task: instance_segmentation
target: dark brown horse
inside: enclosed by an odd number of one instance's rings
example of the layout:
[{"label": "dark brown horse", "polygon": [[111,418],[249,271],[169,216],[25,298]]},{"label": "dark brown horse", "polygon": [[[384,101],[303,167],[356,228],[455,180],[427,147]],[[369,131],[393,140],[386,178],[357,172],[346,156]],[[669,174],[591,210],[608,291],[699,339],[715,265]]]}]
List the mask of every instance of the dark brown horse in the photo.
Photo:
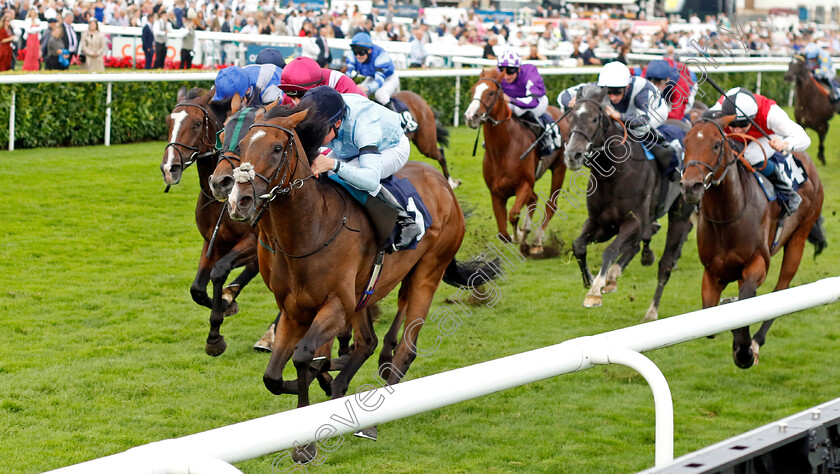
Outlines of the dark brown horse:
[{"label": "dark brown horse", "polygon": [[[685,140],[686,162],[682,183],[683,192],[689,202],[700,204],[697,234],[698,254],[705,269],[702,281],[702,306],[706,308],[718,305],[721,293],[729,282],[739,281],[739,301],[755,296],[758,288],[765,280],[772,255],[785,248],[779,279],[773,291],[787,289],[799,266],[805,243],[820,216],[824,197],[823,188],[815,167],[807,153],[801,152],[794,153],[804,166],[808,179],[799,190],[802,202],[797,211],[786,219],[776,248],[773,244],[779,216],[778,201],[768,202],[753,175],[752,168],[740,155],[736,157],[723,131],[735,116],[730,116],[712,120],[702,120],[695,123]],[[748,368],[758,361],[759,348],[763,345],[772,320],[764,322],[751,340],[749,327],[733,330],[733,356],[737,367]]]},{"label": "dark brown horse", "polygon": [[[236,180],[228,199],[231,217],[248,221],[259,215],[260,238],[269,249],[270,287],[281,312],[271,359],[264,375],[264,383],[271,392],[298,394],[298,406],[309,405],[309,385],[313,379],[312,362],[316,349],[331,341],[348,327],[352,327],[355,343],[349,356],[331,361],[323,370],[341,370],[332,382],[331,393],[334,399],[345,394],[351,378],[376,348],[377,339],[367,312],[355,310],[370,277],[378,249],[373,238],[372,224],[365,212],[345,190],[328,179],[317,179],[312,175],[308,156],[317,156],[317,145],[306,152],[295,130],[308,112],[276,108],[252,125],[240,143],[242,164],[235,171]],[[377,302],[400,284],[397,314],[384,340],[379,360],[381,376],[391,385],[400,381],[414,359],[418,331],[404,330],[402,337],[398,338],[400,327],[418,328],[426,318],[435,292],[442,278],[450,284],[467,286],[484,283],[481,278],[470,278],[469,265],[454,260],[465,233],[464,217],[446,178],[428,164],[410,161],[395,176],[410,179],[417,189],[432,216],[432,223],[415,249],[386,255],[378,281],[368,303]],[[214,175],[214,184],[230,181],[230,163],[221,162]],[[282,372],[291,357],[297,372],[297,381],[284,381]],[[482,271],[474,275],[495,275],[489,263],[471,266]],[[324,132],[314,142],[322,141]]]},{"label": "dark brown horse", "polygon": [[[513,227],[516,241],[520,245],[524,245],[527,234],[530,230],[531,220],[537,200],[534,188],[539,157],[536,147],[523,159],[519,159],[533,143],[536,138],[530,128],[512,117],[512,111],[504,99],[500,83],[501,74],[496,68],[483,70],[471,90],[472,100],[465,114],[467,125],[475,129],[483,122],[485,145],[485,153],[483,163],[483,176],[491,195],[492,206],[499,234],[509,241],[513,241],[508,231],[508,222]],[[545,214],[530,250],[532,254],[542,253],[542,239],[556,208],[549,204],[555,200],[564,180],[566,167],[562,160],[558,159],[562,152],[562,147],[544,160],[552,163],[549,168],[552,174],[550,196],[545,205]],[[556,121],[561,115],[558,108],[552,106],[547,110]],[[568,137],[566,120],[558,124],[564,137]],[[506,204],[511,195],[516,198],[508,214]],[[519,228],[520,213],[526,208],[525,220]]]},{"label": "dark brown horse", "polygon": [[[640,240],[644,245],[642,265],[651,265],[655,258],[649,246],[653,232],[652,221],[661,216],[656,213],[668,214],[668,232],[658,271],[657,286],[653,300],[644,319],[651,320],[658,318],[658,308],[664,288],[681,253],[682,246],[692,226],[690,218],[695,206],[687,204],[680,194],[676,183],[666,182],[669,188],[664,194],[665,202],[659,203],[660,187],[664,184],[653,160],[647,160],[639,139],[630,134],[622,123],[607,116],[603,108],[611,103],[605,89],[589,84],[579,91],[573,108],[570,113],[570,137],[565,149],[565,162],[569,169],[578,171],[585,163],[590,169],[590,182],[587,191],[587,203],[588,217],[573,244],[573,251],[581,270],[584,286],[591,288],[584,300],[584,307],[601,306],[602,294],[617,291],[617,279],[639,250]],[[594,242],[604,242],[615,237],[603,252],[601,268],[594,280],[587,263],[587,245]]]},{"label": "dark brown horse", "polygon": [[[239,310],[235,299],[244,287],[258,272],[256,235],[248,224],[231,220],[225,209],[225,204],[214,199],[210,191],[208,179],[216,166],[217,155],[214,148],[216,132],[221,128],[221,123],[207,108],[213,92],[202,89],[191,89],[181,88],[177,97],[177,104],[166,119],[169,130],[169,142],[166,146],[160,168],[167,186],[178,184],[185,168],[193,164],[197,167],[200,189],[195,214],[197,227],[204,240],[200,256],[198,270],[190,289],[193,300],[198,304],[211,308],[210,329],[205,348],[207,354],[216,356],[225,352],[226,344],[219,332],[224,316],[234,314]],[[246,267],[231,284],[224,288],[228,276],[234,268]],[[207,283],[213,281],[213,297],[208,296]]]},{"label": "dark brown horse", "polygon": [[449,146],[449,131],[438,122],[436,114],[422,97],[412,91],[400,91],[393,94],[393,98],[400,100],[407,106],[417,124],[417,130],[406,134],[410,141],[414,143],[420,153],[439,162],[443,173],[453,190],[461,184],[461,180],[454,179],[450,176],[443,146]]},{"label": "dark brown horse", "polygon": [[802,127],[813,129],[818,135],[819,139],[818,158],[823,165],[826,163],[824,152],[824,141],[829,128],[830,120],[837,111],[829,98],[828,91],[817,81],[809,70],[803,57],[796,55],[790,64],[788,70],[783,77],[787,81],[795,81],[794,115],[796,120]]}]

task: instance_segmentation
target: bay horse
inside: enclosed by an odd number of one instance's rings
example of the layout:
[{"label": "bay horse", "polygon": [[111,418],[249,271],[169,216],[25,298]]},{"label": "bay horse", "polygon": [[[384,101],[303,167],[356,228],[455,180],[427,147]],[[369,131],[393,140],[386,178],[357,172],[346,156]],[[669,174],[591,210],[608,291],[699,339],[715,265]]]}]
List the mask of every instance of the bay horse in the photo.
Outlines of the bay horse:
[{"label": "bay horse", "polygon": [[[579,89],[574,106],[569,115],[570,138],[566,145],[564,159],[568,169],[579,170],[585,163],[590,169],[590,182],[587,191],[587,205],[588,215],[579,235],[573,242],[573,252],[581,270],[584,286],[590,288],[583,302],[584,307],[601,306],[602,294],[617,291],[617,279],[639,250],[640,242],[644,243],[642,265],[651,265],[655,258],[649,246],[653,233],[653,222],[660,216],[656,216],[661,179],[654,160],[648,160],[638,138],[628,133],[623,123],[609,118],[603,110],[611,102],[604,89],[591,84]],[[690,219],[694,206],[687,203],[681,195],[677,183],[671,183],[664,206],[660,212],[668,215],[668,229],[665,246],[659,263],[656,292],[644,320],[658,319],[658,308],[664,288],[681,253],[682,246],[692,226]],[[603,252],[601,268],[594,280],[587,263],[587,245],[594,242],[604,242],[615,237]]]},{"label": "bay horse", "polygon": [[[797,211],[786,219],[776,247],[773,246],[780,210],[778,201],[769,202],[752,174],[753,169],[740,154],[736,156],[724,131],[735,116],[727,116],[714,119],[702,119],[696,122],[685,139],[686,162],[682,183],[682,191],[687,201],[700,204],[697,234],[698,255],[704,267],[702,282],[702,307],[706,308],[718,305],[721,293],[730,282],[739,281],[739,301],[755,296],[758,288],[765,280],[772,256],[784,249],[779,279],[773,291],[788,288],[799,267],[806,240],[819,243],[808,237],[820,217],[824,196],[824,191],[815,166],[806,152],[795,152],[809,177],[798,191],[803,200]],[[767,320],[751,338],[749,326],[733,330],[733,358],[737,367],[748,368],[758,361],[759,353],[773,320]]]},{"label": "bay horse", "polygon": [[[242,164],[232,171],[228,162],[219,162],[212,181],[224,188],[235,178],[227,201],[231,217],[240,220],[257,220],[262,243],[269,251],[270,286],[280,312],[272,355],[263,377],[266,388],[274,394],[298,394],[298,407],[309,405],[309,386],[315,375],[311,369],[316,349],[331,341],[348,327],[352,327],[355,342],[349,355],[331,361],[318,370],[341,370],[331,383],[331,398],[341,398],[346,392],[351,378],[375,349],[377,342],[371,319],[365,310],[356,309],[371,274],[379,250],[372,238],[372,223],[362,207],[340,186],[328,178],[317,179],[311,172],[310,164],[325,133],[325,125],[313,115],[311,129],[304,126],[308,110],[276,108],[256,120],[240,143]],[[457,262],[455,256],[465,235],[465,219],[452,190],[442,174],[426,163],[410,161],[394,176],[411,180],[432,215],[432,223],[415,249],[385,255],[377,283],[367,303],[374,304],[400,284],[397,314],[384,339],[379,359],[379,373],[388,384],[398,384],[416,356],[418,331],[428,314],[433,297],[442,279],[450,285],[468,287],[482,284],[496,273],[489,262]],[[322,129],[306,152],[298,133],[306,133],[318,127]],[[298,372],[296,381],[284,381],[282,372],[290,358]],[[403,322],[405,326],[401,339],[397,337]],[[313,459],[308,453],[301,460]]]},{"label": "bay horse", "polygon": [[794,116],[796,120],[802,127],[813,129],[819,136],[818,158],[822,164],[826,164],[824,153],[824,143],[829,127],[831,119],[837,110],[830,100],[828,93],[812,74],[808,68],[804,58],[796,54],[789,65],[788,71],[784,75],[785,81],[795,82]]},{"label": "bay horse", "polygon": [[[485,183],[490,191],[493,210],[499,234],[510,242],[514,241],[508,231],[508,223],[512,226],[518,245],[524,245],[527,234],[530,230],[531,220],[537,201],[537,195],[534,191],[539,155],[536,147],[521,160],[522,155],[532,144],[536,138],[529,127],[512,118],[512,111],[503,95],[500,82],[503,74],[495,68],[488,68],[481,72],[478,80],[471,88],[471,101],[465,113],[466,124],[471,128],[478,128],[482,123],[485,141],[485,152],[483,162],[483,174]],[[556,199],[562,186],[567,166],[558,158],[562,152],[561,147],[545,159],[552,173],[550,196],[545,205],[544,218],[540,224],[530,253],[534,255],[543,253],[542,241],[549,223],[555,212],[555,207],[549,203]],[[560,118],[561,112],[557,107],[549,106],[548,113],[556,120]],[[568,137],[566,120],[558,123],[562,136]],[[523,207],[527,212],[521,229],[519,220]],[[508,214],[507,201],[512,196],[516,198]]]},{"label": "bay horse", "polygon": [[[180,183],[183,171],[192,164],[196,165],[200,188],[195,213],[196,224],[204,241],[200,256],[197,274],[190,288],[190,294],[196,303],[211,309],[210,328],[204,352],[212,356],[218,356],[226,350],[226,344],[218,329],[225,318],[238,312],[236,298],[247,283],[258,273],[257,242],[255,233],[249,224],[231,220],[225,209],[226,204],[213,199],[208,180],[216,166],[217,154],[214,147],[217,132],[222,128],[221,120],[208,110],[214,90],[196,89],[188,90],[183,86],[178,92],[176,105],[166,120],[169,131],[169,142],[165,148],[160,168],[167,187]],[[230,285],[224,287],[231,270],[245,266],[243,270]],[[212,299],[207,292],[208,281],[213,283]]]},{"label": "bay horse", "polygon": [[417,131],[406,133],[407,138],[414,143],[420,153],[437,161],[440,165],[444,176],[453,189],[461,185],[461,180],[453,179],[449,172],[444,147],[449,146],[449,131],[437,121],[437,115],[421,96],[411,91],[397,91],[392,97],[404,103],[408,108],[416,122]]}]

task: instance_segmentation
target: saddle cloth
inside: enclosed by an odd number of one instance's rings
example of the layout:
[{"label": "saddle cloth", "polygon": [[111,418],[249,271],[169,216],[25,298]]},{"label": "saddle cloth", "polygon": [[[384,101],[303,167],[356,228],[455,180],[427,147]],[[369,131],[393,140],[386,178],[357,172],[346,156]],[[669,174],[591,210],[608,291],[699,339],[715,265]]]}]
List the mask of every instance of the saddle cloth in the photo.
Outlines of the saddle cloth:
[{"label": "saddle cloth", "polygon": [[[397,200],[414,220],[422,230],[421,234],[417,238],[407,249],[414,249],[432,223],[432,218],[426,206],[413,184],[407,179],[391,176],[380,181],[380,182]],[[361,204],[364,205],[371,196],[366,192],[358,189],[347,183],[335,174],[331,174],[329,178],[341,185],[351,196]],[[396,226],[385,244],[386,248],[392,248],[397,231]]]},{"label": "saddle cloth", "polygon": [[[785,156],[776,151],[769,159],[773,160],[774,164],[782,169],[784,174],[788,177],[792,185],[794,191],[798,191],[802,185],[808,178],[807,174],[800,160],[791,154]],[[773,185],[768,178],[762,175],[758,170],[753,173],[768,201],[773,201],[777,199],[787,199],[785,195],[777,193]],[[754,167],[760,167],[760,164]]]},{"label": "saddle cloth", "polygon": [[405,103],[396,98],[391,98],[391,101],[396,111],[400,117],[400,120],[404,133],[412,133],[418,131],[419,125]]}]

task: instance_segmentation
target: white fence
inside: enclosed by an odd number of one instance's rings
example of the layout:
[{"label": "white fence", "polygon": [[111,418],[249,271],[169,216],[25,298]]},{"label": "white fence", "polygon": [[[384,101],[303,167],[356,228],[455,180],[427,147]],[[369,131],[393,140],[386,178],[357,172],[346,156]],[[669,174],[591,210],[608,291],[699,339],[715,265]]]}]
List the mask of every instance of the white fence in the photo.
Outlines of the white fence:
[{"label": "white fence", "polygon": [[[110,146],[112,84],[122,82],[160,82],[183,81],[214,81],[217,72],[167,72],[84,74],[28,74],[0,76],[0,84],[63,83],[105,83],[107,87],[105,110],[105,127],[103,133],[105,146]],[[457,68],[446,70],[430,69],[402,70],[398,73],[400,77],[452,77],[456,84],[453,100],[454,119],[452,125],[458,127],[460,120],[460,95],[461,77],[476,77],[481,71],[476,68],[461,68],[460,65],[485,65],[496,64],[491,61],[468,57],[452,57]],[[761,89],[762,72],[783,72],[787,70],[787,65],[721,65],[707,60],[693,62],[690,68],[699,73],[757,72],[755,90],[759,94]],[[544,75],[598,74],[600,66],[588,67],[549,67],[541,68],[540,73]],[[13,90],[11,96],[9,126],[9,150],[14,151],[16,94]],[[550,97],[550,102],[554,101],[555,97]],[[792,87],[790,99],[792,102]]]},{"label": "white fence", "polygon": [[[129,472],[134,473],[235,473],[239,471],[229,464],[259,457],[311,442],[323,443],[326,439],[356,431],[360,428],[373,426],[559,375],[589,368],[599,364],[622,364],[638,370],[649,383],[653,392],[656,412],[655,466],[664,466],[673,460],[673,408],[668,384],[659,369],[641,353],[720,333],[816,306],[833,303],[840,299],[840,277],[832,277],[794,288],[742,301],[651,322],[596,335],[572,339],[559,344],[385,387],[179,438],[161,441],[133,448],[125,452],[52,471],[60,474]],[[325,424],[326,420],[336,420],[344,414],[357,422]]]}]

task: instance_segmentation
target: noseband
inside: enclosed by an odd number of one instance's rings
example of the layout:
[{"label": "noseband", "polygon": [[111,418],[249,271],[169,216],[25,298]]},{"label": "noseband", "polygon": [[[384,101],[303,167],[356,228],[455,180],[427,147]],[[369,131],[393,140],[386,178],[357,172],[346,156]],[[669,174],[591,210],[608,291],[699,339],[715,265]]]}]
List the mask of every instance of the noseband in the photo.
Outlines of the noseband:
[{"label": "noseband", "polygon": [[[211,117],[208,113],[205,108],[197,104],[183,102],[176,105],[173,111],[179,107],[194,107],[199,109],[203,115],[203,120],[201,132],[201,141],[198,146],[193,146],[177,142],[169,142],[164,149],[164,153],[170,147],[174,148],[178,155],[180,164],[182,168],[182,172],[199,159],[212,156],[216,153],[213,143],[207,143],[206,138],[209,127],[209,120],[212,120],[218,126],[216,119]],[[185,162],[183,157],[182,148],[191,151],[190,158]],[[202,145],[210,147],[210,150],[203,153],[198,153]]]}]

